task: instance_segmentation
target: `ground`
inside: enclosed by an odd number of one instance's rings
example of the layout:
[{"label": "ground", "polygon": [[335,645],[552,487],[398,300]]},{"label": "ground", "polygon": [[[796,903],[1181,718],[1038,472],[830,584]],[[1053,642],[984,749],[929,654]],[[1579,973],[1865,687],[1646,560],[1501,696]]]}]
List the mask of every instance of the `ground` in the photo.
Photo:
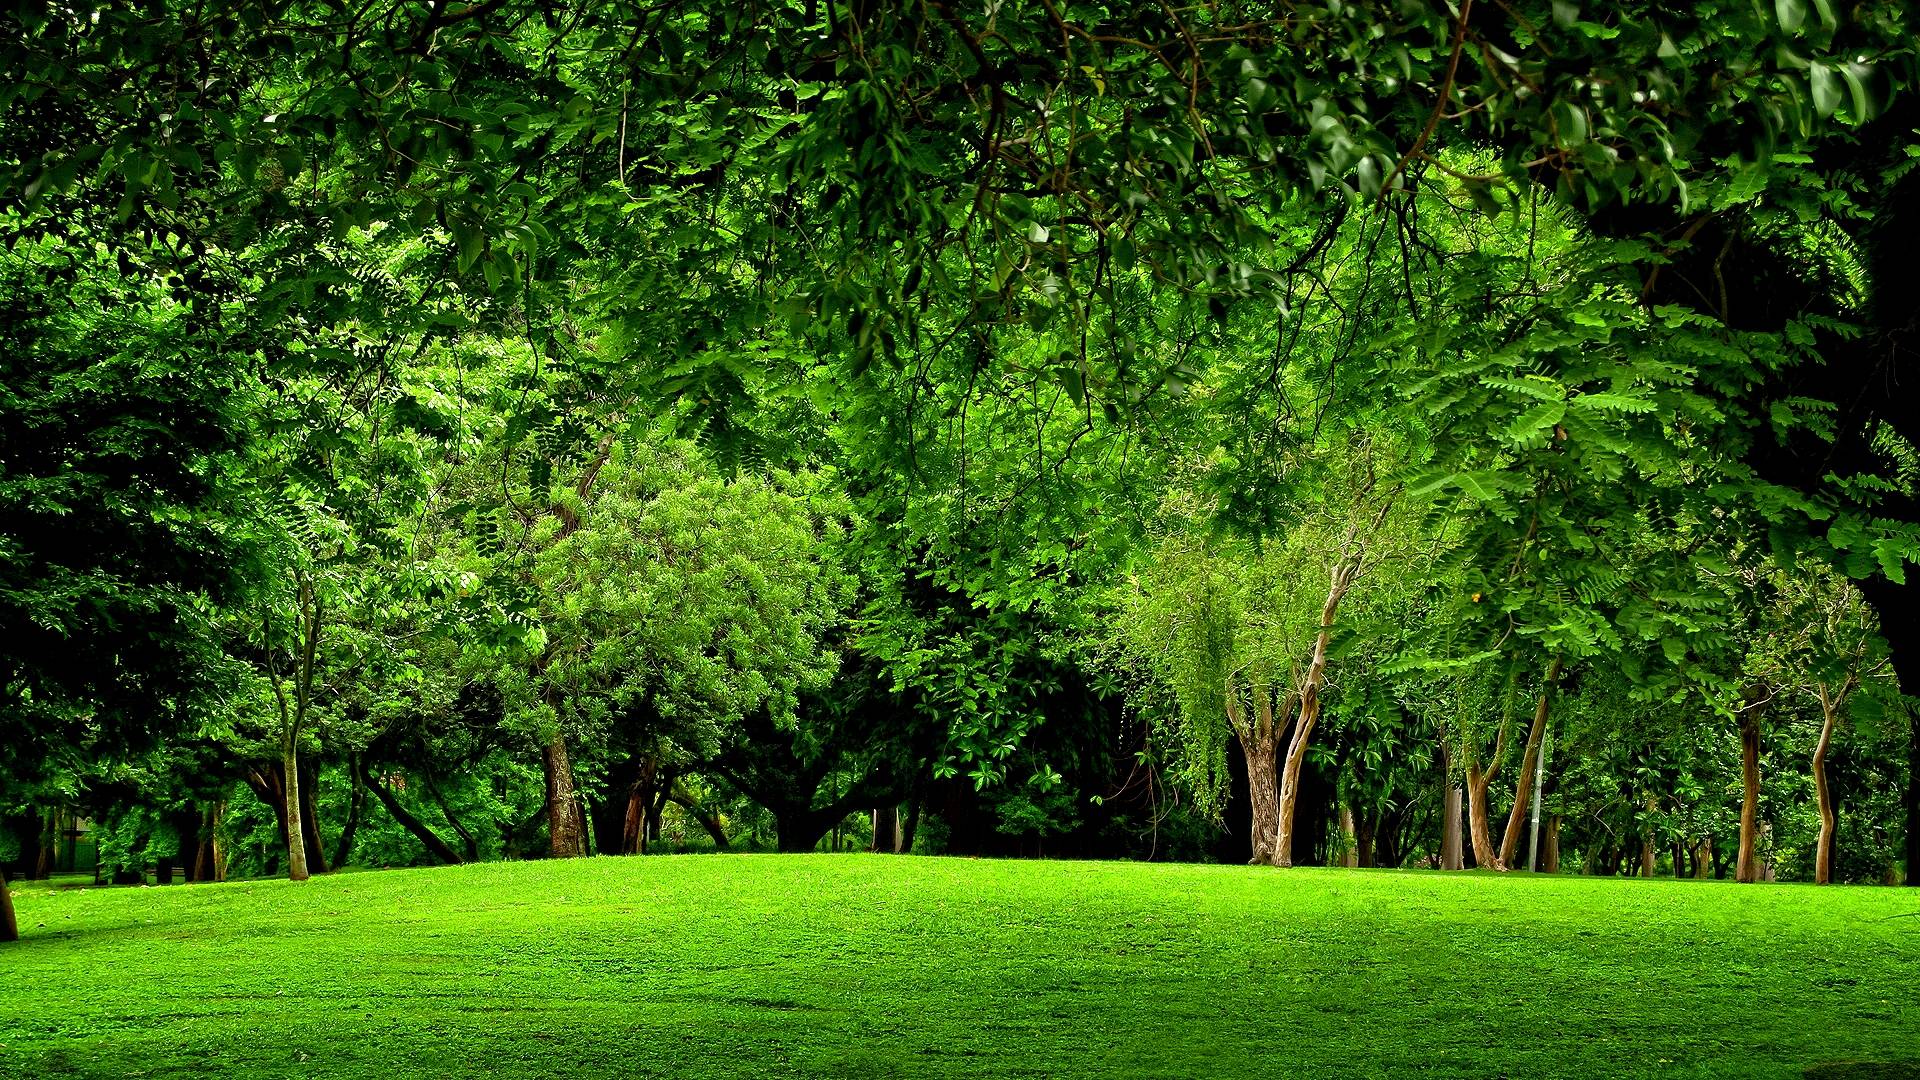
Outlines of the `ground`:
[{"label": "ground", "polygon": [[0,1076],[748,1077],[1763,1076],[1920,1076],[1920,893],[1911,890],[1402,872],[861,856],[714,855],[576,860],[334,874],[298,886],[276,881],[150,888],[14,888],[24,940],[0,948]]}]

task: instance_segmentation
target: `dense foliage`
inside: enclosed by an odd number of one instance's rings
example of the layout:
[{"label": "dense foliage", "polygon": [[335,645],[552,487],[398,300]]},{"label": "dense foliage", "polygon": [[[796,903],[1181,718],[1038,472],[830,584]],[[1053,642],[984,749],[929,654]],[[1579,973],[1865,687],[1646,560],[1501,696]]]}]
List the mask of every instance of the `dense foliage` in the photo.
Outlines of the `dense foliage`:
[{"label": "dense foliage", "polygon": [[0,855],[33,874],[62,862],[60,831],[85,818],[107,875],[310,874],[330,867],[745,844],[1515,868],[1920,881],[1920,735],[1897,679],[1920,680],[1920,430],[1898,403],[1917,313],[1898,296],[1920,191],[1915,20],[1907,6],[1796,0],[1221,5],[754,1],[732,6],[486,3],[18,5],[0,18],[0,756]]}]

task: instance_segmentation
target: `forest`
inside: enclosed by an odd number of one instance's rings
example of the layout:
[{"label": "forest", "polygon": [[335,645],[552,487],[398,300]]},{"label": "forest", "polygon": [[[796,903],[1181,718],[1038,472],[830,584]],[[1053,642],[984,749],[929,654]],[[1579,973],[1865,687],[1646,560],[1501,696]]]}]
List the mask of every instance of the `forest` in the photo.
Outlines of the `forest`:
[{"label": "forest", "polygon": [[1920,78],[1910,6],[1818,0],[1142,3],[1125,0],[743,0],[731,5],[514,0],[162,0],[110,6],[17,3],[0,20],[0,860],[10,878],[159,884],[658,851],[874,852],[1920,885],[1920,727],[1901,685],[1920,686],[1920,410],[1909,407],[1919,316],[1902,264],[1920,245]]}]

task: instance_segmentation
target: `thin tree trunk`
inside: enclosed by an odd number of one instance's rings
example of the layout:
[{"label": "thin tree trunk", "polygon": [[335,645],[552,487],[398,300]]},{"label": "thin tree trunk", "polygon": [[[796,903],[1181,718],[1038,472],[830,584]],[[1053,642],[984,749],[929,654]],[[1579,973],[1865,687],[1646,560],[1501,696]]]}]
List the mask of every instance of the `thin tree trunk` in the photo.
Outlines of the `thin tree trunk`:
[{"label": "thin tree trunk", "polygon": [[297,733],[289,731],[282,736],[282,791],[284,799],[288,856],[288,878],[292,881],[304,881],[309,878],[300,794],[301,789],[297,753]]},{"label": "thin tree trunk", "polygon": [[580,856],[583,852],[579,802],[571,768],[571,763],[564,733],[557,730],[542,750],[550,834],[550,857],[567,858]]},{"label": "thin tree trunk", "polygon": [[425,782],[429,792],[446,821],[462,841],[467,862],[478,862],[480,857],[476,838],[455,815],[440,789],[430,779]]},{"label": "thin tree trunk", "polygon": [[1339,606],[1360,570],[1359,558],[1345,556],[1331,570],[1330,588],[1322,610],[1311,658],[1298,695],[1298,711],[1282,772],[1279,797],[1279,831],[1272,864],[1281,867],[1291,867],[1294,825],[1299,793],[1300,775],[1312,733],[1321,708],[1321,690],[1325,682],[1331,633]]},{"label": "thin tree trunk", "polygon": [[17,920],[5,871],[0,871],[0,942],[10,942],[17,941],[19,937]]},{"label": "thin tree trunk", "polygon": [[1703,880],[1710,877],[1712,856],[1710,842],[1703,839],[1695,843],[1691,854],[1692,876],[1697,880]]},{"label": "thin tree trunk", "polygon": [[215,803],[210,832],[210,842],[213,870],[213,881],[226,881],[228,865],[228,850],[227,845],[220,832],[220,826],[224,818],[225,805],[223,800]]},{"label": "thin tree trunk", "polygon": [[1759,703],[1750,703],[1741,714],[1740,725],[1742,744],[1742,772],[1743,792],[1736,880],[1742,883],[1753,883],[1759,881],[1760,869],[1757,855],[1758,807],[1761,782],[1759,768],[1760,746]]},{"label": "thin tree trunk", "polygon": [[363,809],[365,790],[357,778],[353,755],[348,755],[349,803],[347,817],[335,849],[333,864],[336,868],[345,866],[351,857],[356,834]]},{"label": "thin tree trunk", "polygon": [[683,792],[676,790],[668,794],[668,800],[680,806],[699,822],[715,843],[716,850],[726,851],[729,847],[729,840],[717,817],[703,810],[688,796]]},{"label": "thin tree trunk", "polygon": [[1535,774],[1548,719],[1552,687],[1561,669],[1561,657],[1555,656],[1549,663],[1517,776],[1516,792],[1499,853],[1499,863],[1505,867],[1514,866],[1525,825],[1535,779]]},{"label": "thin tree trunk", "polygon": [[43,828],[39,832],[34,868],[29,877],[35,880],[47,880],[52,876],[57,862],[58,826],[59,814],[58,810],[49,810],[45,816]]},{"label": "thin tree trunk", "polygon": [[910,801],[906,821],[902,831],[901,852],[906,853],[912,853],[914,841],[923,810],[924,799],[916,794]]},{"label": "thin tree trunk", "polygon": [[1559,839],[1562,814],[1549,815],[1541,841],[1542,853],[1539,862],[1540,873],[1555,874],[1560,871],[1560,856]]},{"label": "thin tree trunk", "polygon": [[458,864],[462,861],[459,855],[440,837],[404,807],[393,793],[373,777],[370,766],[363,758],[359,763],[361,783],[376,796],[392,818],[425,846],[431,856],[448,865]]},{"label": "thin tree trunk", "polygon": [[325,854],[325,845],[322,838],[315,802],[315,792],[318,786],[317,771],[302,775],[300,789],[301,819],[309,867],[312,872],[327,873],[330,869]]},{"label": "thin tree trunk", "polygon": [[1464,867],[1463,844],[1463,793],[1460,786],[1448,783],[1443,793],[1442,831],[1440,858],[1440,869],[1445,870],[1460,870]]},{"label": "thin tree trunk", "polygon": [[1650,793],[1646,798],[1644,806],[1646,814],[1642,828],[1642,846],[1640,856],[1641,877],[1651,879],[1656,875],[1657,861],[1653,815],[1657,813],[1658,807],[1657,798]]},{"label": "thin tree trunk", "polygon": [[1824,682],[1818,687],[1823,713],[1823,724],[1811,765],[1821,823],[1817,841],[1815,879],[1818,884],[1831,884],[1837,823],[1837,809],[1827,776],[1826,763],[1841,704],[1840,695],[1831,693]]}]

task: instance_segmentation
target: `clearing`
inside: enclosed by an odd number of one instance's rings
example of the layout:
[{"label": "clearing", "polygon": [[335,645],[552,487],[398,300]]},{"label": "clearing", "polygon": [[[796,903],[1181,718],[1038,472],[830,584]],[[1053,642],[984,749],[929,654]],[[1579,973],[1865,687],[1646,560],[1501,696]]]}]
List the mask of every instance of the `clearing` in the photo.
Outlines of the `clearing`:
[{"label": "clearing", "polygon": [[606,1077],[943,1076],[1920,1076],[1920,895],[1908,890],[1408,872],[858,856],[712,855],[509,863],[329,875],[299,887],[275,880],[156,888],[53,889],[15,884],[23,941],[0,949],[0,1076]]}]

